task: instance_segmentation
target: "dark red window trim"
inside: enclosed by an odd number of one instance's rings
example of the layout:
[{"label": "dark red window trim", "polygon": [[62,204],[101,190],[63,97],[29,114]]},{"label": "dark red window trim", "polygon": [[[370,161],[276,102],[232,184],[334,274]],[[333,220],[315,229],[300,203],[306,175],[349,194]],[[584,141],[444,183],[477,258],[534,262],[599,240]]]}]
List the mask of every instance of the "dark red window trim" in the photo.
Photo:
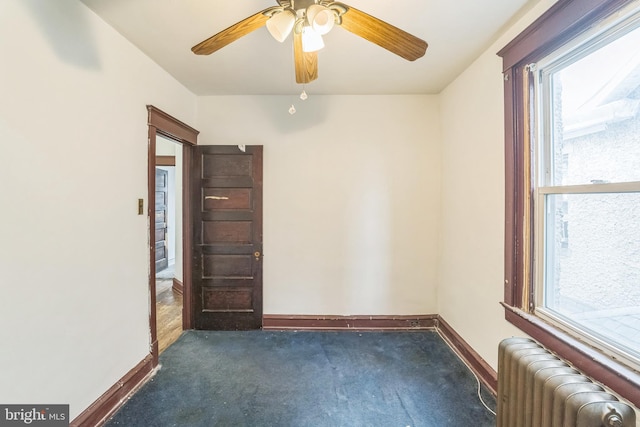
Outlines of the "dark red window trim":
[{"label": "dark red window trim", "polygon": [[505,114],[505,250],[504,303],[506,320],[513,324],[551,350],[572,363],[582,371],[627,399],[635,405],[640,407],[640,374],[597,351],[529,313],[529,308],[522,306],[525,279],[524,274],[526,264],[531,265],[532,259],[525,259],[524,245],[531,245],[523,236],[528,224],[524,224],[525,212],[525,199],[532,196],[531,189],[525,189],[525,138],[527,108],[524,93],[524,66],[541,59],[632,1],[630,0],[559,0],[554,5],[498,53],[503,58]]}]

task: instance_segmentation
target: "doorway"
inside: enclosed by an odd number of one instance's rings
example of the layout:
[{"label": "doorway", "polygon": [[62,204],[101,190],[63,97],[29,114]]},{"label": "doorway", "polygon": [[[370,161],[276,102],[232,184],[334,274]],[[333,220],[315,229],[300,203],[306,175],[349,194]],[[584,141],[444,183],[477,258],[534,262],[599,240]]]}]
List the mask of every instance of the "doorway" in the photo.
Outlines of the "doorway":
[{"label": "doorway", "polygon": [[[190,169],[192,148],[197,144],[198,131],[153,106],[148,105],[148,199],[147,208],[149,235],[149,278],[150,300],[150,350],[154,366],[158,365],[160,346],[158,339],[158,318],[165,313],[159,313],[156,280],[156,221],[157,217],[156,208],[156,166],[174,166],[175,184],[175,204],[182,203],[181,213],[175,216],[175,232],[181,234],[181,239],[175,238],[174,273],[171,282],[171,297],[177,295],[182,287],[182,303],[174,307],[182,314],[180,322],[175,327],[180,335],[181,330],[193,328],[191,301],[191,275],[192,265],[191,246],[192,224],[189,205],[185,201],[190,193],[190,181],[187,173]],[[161,148],[159,158],[156,149],[157,145],[163,146],[165,142],[181,148],[175,150],[175,156],[164,155]],[[173,157],[173,165],[157,165],[157,161],[163,164],[167,157]],[[172,238],[170,234],[164,238],[166,243]],[[170,256],[168,249],[166,253],[168,267]],[[177,280],[181,271],[182,281]],[[171,209],[167,208],[167,218]],[[175,320],[175,315],[168,316]],[[163,267],[161,262],[158,267]]]},{"label": "doorway", "polygon": [[183,288],[182,277],[182,147],[179,143],[161,135],[156,135],[155,178],[155,214],[154,219],[155,225],[156,305],[157,320],[156,329],[160,354],[180,336],[182,329]]}]

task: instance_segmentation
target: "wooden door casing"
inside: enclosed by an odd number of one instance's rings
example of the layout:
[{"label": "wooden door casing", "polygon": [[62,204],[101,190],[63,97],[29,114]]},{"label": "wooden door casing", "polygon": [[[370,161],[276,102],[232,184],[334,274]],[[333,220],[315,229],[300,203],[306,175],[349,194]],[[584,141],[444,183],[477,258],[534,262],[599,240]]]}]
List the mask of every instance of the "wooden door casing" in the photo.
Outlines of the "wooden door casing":
[{"label": "wooden door casing", "polygon": [[236,146],[199,146],[194,150],[192,172],[192,209],[194,222],[193,247],[193,302],[196,329],[227,330],[239,330],[258,329],[262,327],[262,146],[246,146],[244,153]]}]

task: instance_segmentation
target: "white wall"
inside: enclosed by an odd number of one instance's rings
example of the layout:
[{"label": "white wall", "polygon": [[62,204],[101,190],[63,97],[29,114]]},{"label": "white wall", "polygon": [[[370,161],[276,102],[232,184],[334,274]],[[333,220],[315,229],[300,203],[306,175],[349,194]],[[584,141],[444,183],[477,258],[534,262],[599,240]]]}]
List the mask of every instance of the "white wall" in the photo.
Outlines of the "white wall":
[{"label": "white wall", "polygon": [[176,151],[179,146],[179,144],[170,140],[166,138],[161,135],[156,135],[156,156],[176,156]]},{"label": "white wall", "polygon": [[0,190],[2,209],[0,228],[0,270],[2,274],[2,296],[0,304],[0,379],[0,403],[69,403],[73,419],[149,353],[148,231],[147,215],[137,216],[137,198],[147,198],[147,104],[152,104],[188,123],[195,121],[196,98],[77,0],[3,0],[0,4],[0,128]]},{"label": "white wall", "polygon": [[[292,96],[240,96],[199,98],[197,128],[201,131],[199,143],[227,145],[264,145],[264,314],[372,315],[397,314],[430,314],[436,312],[436,275],[440,186],[440,134],[437,96],[314,96],[311,92],[309,100],[303,102]],[[293,100],[298,112],[291,116],[287,111]]]},{"label": "white wall", "polygon": [[504,237],[504,130],[502,60],[495,54],[523,29],[549,7],[554,2],[542,1],[511,28],[441,93],[442,165],[442,223],[441,258],[439,267],[438,312],[493,368],[497,369],[497,348],[500,340],[513,335],[523,336],[522,332],[504,320],[504,312],[498,301],[503,301]]}]

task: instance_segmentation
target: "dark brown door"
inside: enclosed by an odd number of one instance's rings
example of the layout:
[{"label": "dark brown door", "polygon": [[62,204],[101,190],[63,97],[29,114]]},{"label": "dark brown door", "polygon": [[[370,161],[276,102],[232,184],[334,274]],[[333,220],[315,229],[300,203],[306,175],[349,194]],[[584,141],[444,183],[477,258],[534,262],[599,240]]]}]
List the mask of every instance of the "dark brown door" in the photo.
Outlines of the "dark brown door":
[{"label": "dark brown door", "polygon": [[168,267],[167,234],[167,211],[168,189],[168,171],[156,168],[155,212],[155,252],[156,272],[166,269]]},{"label": "dark brown door", "polygon": [[236,146],[197,146],[194,151],[192,172],[192,210],[194,218],[193,255],[193,304],[196,329],[225,330],[237,330],[258,329],[262,327],[262,146],[247,146],[245,153]]}]

